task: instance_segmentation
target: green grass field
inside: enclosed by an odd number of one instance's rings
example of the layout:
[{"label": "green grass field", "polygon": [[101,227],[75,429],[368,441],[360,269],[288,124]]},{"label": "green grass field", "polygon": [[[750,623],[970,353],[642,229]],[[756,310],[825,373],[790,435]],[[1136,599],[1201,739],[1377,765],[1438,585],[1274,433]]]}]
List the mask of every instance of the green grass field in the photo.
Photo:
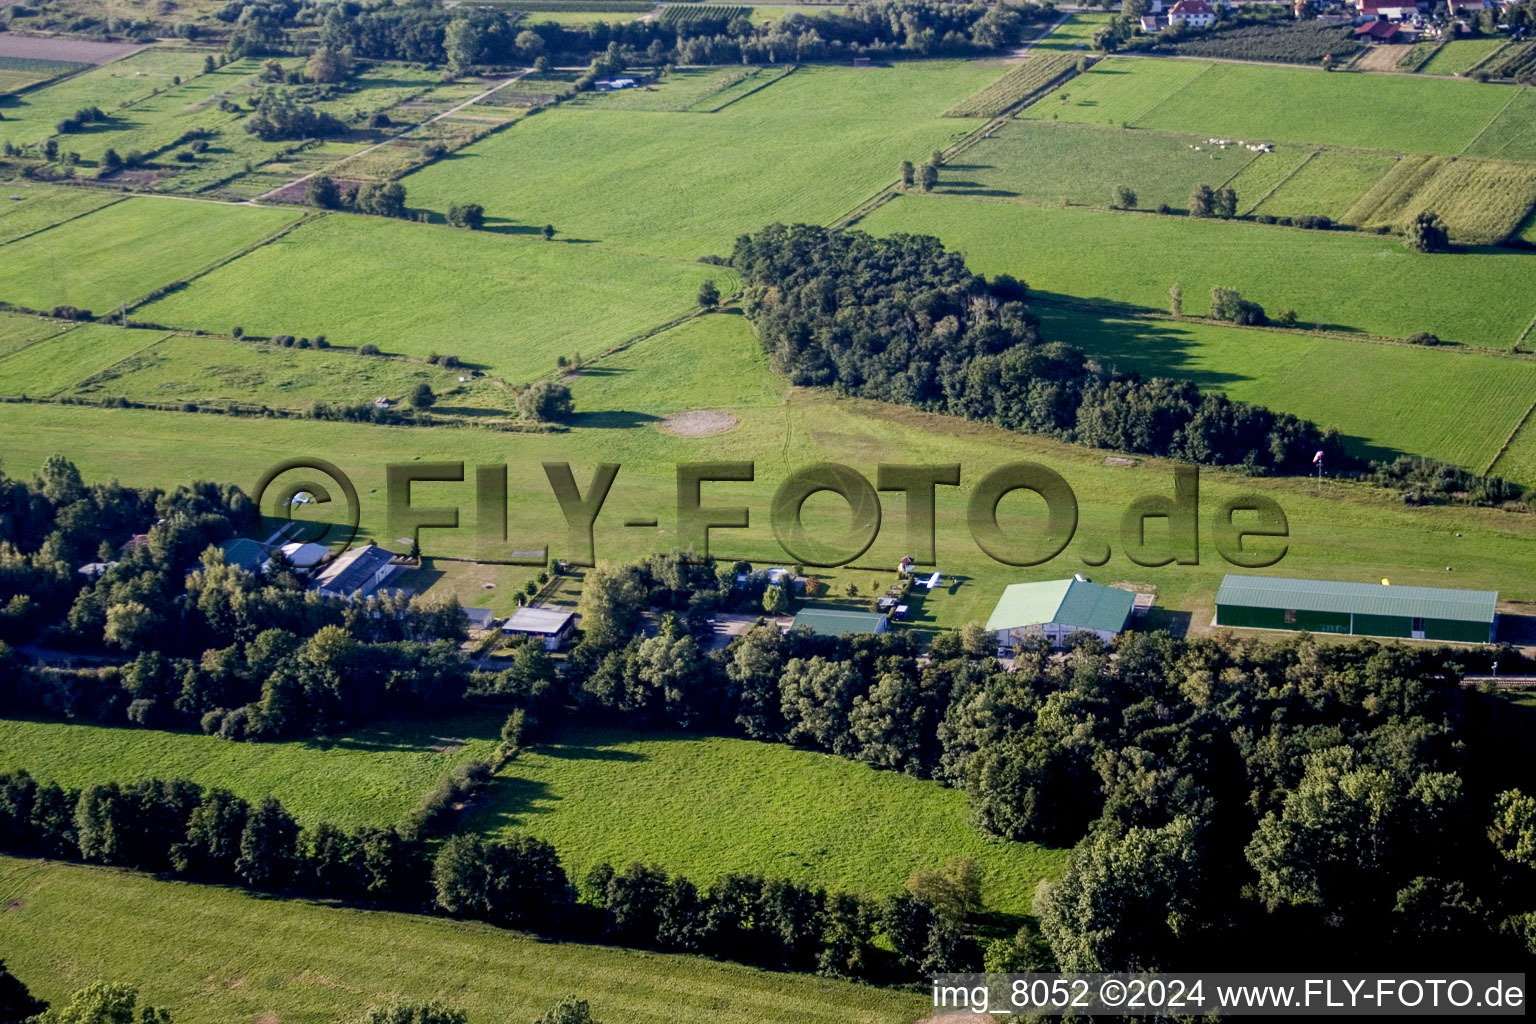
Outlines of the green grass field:
[{"label": "green grass field", "polygon": [[[434,413],[506,415],[513,405],[510,388],[486,376],[460,383],[461,373],[402,358],[361,357],[348,350],[303,350],[262,343],[175,335],[138,350],[120,361],[93,369],[83,363],[61,375],[71,375],[69,394],[128,398],[139,402],[215,404],[234,403],[303,410],[318,402],[363,404],[382,396],[400,404],[418,382],[427,382],[437,397]],[[10,382],[7,360],[0,362],[0,384],[7,394],[19,384]],[[54,348],[55,342],[34,346],[30,352]],[[123,333],[121,328],[100,327],[96,330]]]},{"label": "green grass field", "polygon": [[[1498,115],[1471,143],[1466,150],[1467,155],[1520,160],[1536,160],[1536,91],[1522,88],[1508,92],[1507,103]],[[1489,93],[1501,90],[1488,89]]]},{"label": "green grass field", "polygon": [[1474,39],[1456,39],[1445,42],[1417,72],[1424,74],[1458,75],[1466,72],[1504,45],[1505,40],[1501,35]]},{"label": "green grass field", "polygon": [[682,116],[673,113],[605,110],[600,106],[550,110],[468,147],[403,179],[412,205],[443,213],[452,202],[480,202],[489,214],[537,227],[548,221],[569,236],[637,250],[687,258],[728,251],[737,234],[777,221],[829,222],[896,180],[901,159],[920,161],[973,129],[969,121],[942,118],[942,112],[1002,73],[998,66],[934,61],[886,68],[804,67],[717,113]]},{"label": "green grass field", "polygon": [[244,207],[148,198],[131,198],[6,245],[0,267],[0,300],[29,308],[48,309],[63,303],[105,314],[122,303],[132,303],[152,291],[193,274],[213,262],[296,221],[301,215],[290,209]]},{"label": "green grass field", "polygon": [[[1392,579],[1418,584],[1498,588],[1508,599],[1536,599],[1536,522],[1530,516],[1461,507],[1408,508],[1394,491],[1334,482],[1254,478],[1213,470],[1202,473],[1202,564],[1145,569],[1122,558],[1118,524],[1128,502],[1142,495],[1170,493],[1172,463],[1149,458],[1131,467],[1105,464],[1106,453],[891,406],[789,388],[759,370],[756,396],[746,376],[730,391],[703,375],[681,373],[657,386],[625,372],[604,375],[601,362],[575,383],[579,406],[602,414],[564,434],[514,434],[447,428],[390,428],[300,420],[235,420],[211,415],[0,403],[6,474],[27,477],[56,451],[74,456],[88,479],[119,478],[124,484],[168,486],[191,479],[229,480],[250,489],[267,465],[300,454],[330,459],[351,475],[361,496],[363,531],[386,542],[384,466],[397,461],[446,459],[508,464],[513,548],[549,543],[552,557],[565,557],[566,526],[539,463],[568,460],[583,484],[598,461],[623,466],[595,528],[598,558],[618,562],[677,547],[675,465],[694,460],[754,460],[755,482],[706,484],[706,504],[749,507],[750,529],[713,531],[710,549],[718,555],[784,563],[766,518],[773,493],[790,469],[822,461],[844,462],[871,476],[879,462],[963,462],[963,487],[938,493],[939,565],[953,588],[934,592],[914,612],[916,626],[947,628],[986,617],[1007,584],[1084,572],[1078,556],[1107,541],[1116,553],[1094,578],[1154,583],[1174,625],[1207,625],[1212,595],[1227,567],[1215,553],[1208,518],[1225,497],[1257,491],[1274,495],[1289,515],[1292,537],[1278,573],[1350,580]],[[1015,570],[991,561],[977,549],[963,522],[969,486],[996,465],[1021,459],[1045,463],[1064,475],[1079,496],[1078,537],[1057,560]],[[667,369],[689,366],[689,345],[701,366],[725,351],[745,355],[757,344],[741,317],[711,316],[683,344],[664,334],[639,343],[624,355],[640,367],[654,345]],[[677,437],[658,430],[652,420],[680,407],[713,407],[726,398],[740,424],[714,438]],[[893,565],[908,546],[901,504],[888,501],[880,536],[859,565]],[[427,555],[473,555],[473,518],[467,510],[460,531],[426,531],[422,539]],[[474,505],[470,485],[434,484],[414,490],[422,503]],[[1037,530],[1040,524],[1021,500],[1003,511],[1005,530]],[[834,590],[850,580],[867,590],[877,573],[847,570],[824,573]],[[631,516],[659,516],[659,529],[642,531],[621,526]],[[610,380],[618,391],[605,403],[602,392]]]},{"label": "green grass field", "polygon": [[[1323,215],[1338,221],[1396,162],[1394,154],[1377,151],[1324,149],[1304,164],[1253,211],[1260,215],[1288,216]],[[1240,208],[1244,198],[1240,192]]]},{"label": "green grass field", "polygon": [[25,182],[9,182],[3,195],[13,198],[0,199],[0,246],[68,219],[82,215],[116,201],[122,197],[111,193],[85,189],[61,188]]},{"label": "green grass field", "polygon": [[252,802],[273,795],[305,826],[327,821],[342,827],[388,826],[400,823],[437,781],[463,759],[488,756],[499,739],[500,716],[408,722],[349,732],[332,738],[282,743],[243,743],[207,736],[123,727],[0,719],[0,772],[24,768],[38,778],[74,788],[107,781],[133,782],[145,777],[186,778],[207,787],[223,787]]},{"label": "green grass field", "polygon": [[177,1021],[246,1021],[321,1024],[356,1019],[369,1004],[440,999],[466,1011],[473,1022],[532,1021],[569,992],[588,1000],[598,1020],[639,1024],[905,1024],[923,1016],[925,997],[797,974],[765,972],[697,957],[666,956],[592,945],[548,943],[485,925],[431,917],[335,908],[308,902],[272,899],[223,888],[165,881],[112,869],[0,857],[6,963],[38,996],[56,1001],[100,978],[138,984],[142,1000],[169,1009]]},{"label": "green grass field", "polygon": [[1307,161],[1312,158],[1314,150],[1299,146],[1279,146],[1271,153],[1251,162],[1233,179],[1227,183],[1238,195],[1238,213],[1245,216],[1252,213],[1255,207],[1280,186]]},{"label": "green grass field", "polygon": [[1065,199],[1076,205],[1109,206],[1115,186],[1126,185],[1136,193],[1140,208],[1151,209],[1162,203],[1181,210],[1188,206],[1191,189],[1198,184],[1222,185],[1254,161],[1285,161],[1285,149],[1263,156],[1234,146],[1225,151],[1202,144],[1205,138],[1066,123],[1014,120],[942,169],[936,191],[943,194],[1017,197],[1050,204]]},{"label": "green grass field", "polygon": [[791,66],[722,68],[716,67],[682,68],[674,70],[656,83],[614,92],[579,94],[568,105],[606,111],[639,111],[710,112],[750,92],[767,87],[791,71]]},{"label": "green grass field", "polygon": [[1536,366],[1529,361],[1490,356],[1463,350],[1439,350],[1267,332],[1200,323],[1126,318],[1041,307],[1044,334],[1076,344],[1115,368],[1156,376],[1191,379],[1204,388],[1342,429],[1356,453],[1369,458],[1393,457],[1398,453],[1429,455],[1479,471],[1487,465],[1536,395]]},{"label": "green grass field", "polygon": [[713,277],[727,294],[737,286],[730,270],[634,255],[576,241],[515,237],[493,230],[481,232],[335,213],[308,224],[140,310],[138,317],[158,323],[223,332],[238,324],[251,334],[326,335],[334,345],[378,344],[384,351],[420,356],[447,352],[515,378],[531,378],[554,369],[556,357],[579,351],[590,356],[693,309],[699,282]]},{"label": "green grass field", "polygon": [[73,328],[75,324],[40,319],[32,316],[13,313],[0,313],[0,360],[43,339],[58,335]]},{"label": "green grass field", "polygon": [[1036,49],[1056,51],[1071,51],[1086,50],[1090,48],[1093,34],[1101,26],[1109,22],[1111,14],[1079,11],[1068,16],[1063,24],[1055,28],[1045,37],[1035,44]]},{"label": "green grass field", "polygon": [[973,856],[985,869],[983,898],[991,909],[1027,915],[1037,881],[1060,873],[1066,851],[987,838],[970,823],[966,798],[957,790],[812,751],[731,738],[584,730],[563,735],[526,753],[502,771],[471,825],[482,829],[527,832],[551,841],[576,879],[603,860],[621,867],[636,860],[654,863],[704,884],[726,871],[795,878],[831,888],[882,896],[897,892],[913,869],[936,867],[953,856]]},{"label": "green grass field", "polygon": [[[152,47],[39,90],[21,95],[5,104],[5,121],[0,123],[0,138],[22,145],[38,142],[55,134],[56,123],[84,107],[95,106],[112,116],[119,108],[148,99],[156,90],[174,90],[174,78],[179,75],[184,83],[202,73],[204,58],[209,51],[160,47]],[[94,133],[109,126],[95,125],[88,131],[61,137],[60,147],[64,150],[77,149],[84,153],[83,147]]]},{"label": "green grass field", "polygon": [[1512,345],[1536,313],[1536,300],[1520,285],[1536,268],[1536,256],[1499,250],[1446,256],[1413,254],[1396,238],[1087,210],[1069,210],[949,198],[899,197],[874,212],[859,225],[877,235],[901,232],[938,235],[981,273],[1012,272],[1038,290],[1080,299],[1166,310],[1170,285],[1181,283],[1187,313],[1203,315],[1212,286],[1235,287],[1273,314],[1294,307],[1301,321],[1396,337],[1427,330],[1455,343],[1500,347]]},{"label": "green grass field", "polygon": [[[1402,76],[1329,74],[1311,69],[1112,57],[1069,84],[1067,101],[1050,94],[1029,108],[1025,116],[1105,124],[1129,123],[1136,127],[1227,137],[1237,140],[1322,144],[1392,150],[1455,154],[1467,148],[1484,129],[1503,121],[1512,92],[1460,82]],[[1528,139],[1510,141],[1503,152],[1480,154],[1536,158]]]},{"label": "green grass field", "polygon": [[132,330],[97,324],[87,324],[24,348],[0,359],[0,394],[46,397],[58,394],[85,377],[103,370],[166,337],[165,331]]}]

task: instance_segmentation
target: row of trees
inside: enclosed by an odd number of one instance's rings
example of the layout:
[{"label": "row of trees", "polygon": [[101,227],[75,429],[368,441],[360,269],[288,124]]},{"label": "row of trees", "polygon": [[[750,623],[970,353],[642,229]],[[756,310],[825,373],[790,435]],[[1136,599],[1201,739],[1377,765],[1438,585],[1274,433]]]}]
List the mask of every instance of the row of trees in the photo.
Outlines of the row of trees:
[{"label": "row of trees", "polygon": [[[252,805],[223,789],[206,790],[186,780],[147,779],[129,786],[106,782],[74,792],[17,772],[0,775],[0,847],[8,852],[173,873],[189,880],[305,895],[370,906],[443,914],[569,938],[602,939],[623,945],[711,955],[771,967],[887,981],[925,971],[980,966],[980,951],[961,932],[966,918],[980,909],[980,877],[969,860],[915,876],[908,890],[884,902],[751,875],[724,875],[707,889],[638,862],[619,872],[605,863],[588,874],[583,900],[549,843],[522,835],[493,840],[461,833],[433,850],[423,839],[388,828],[341,829],[324,822],[304,829],[271,797]],[[896,957],[878,951],[876,937],[885,934]]]},{"label": "row of trees", "polygon": [[745,285],[745,310],[754,321],[774,367],[798,385],[835,387],[853,394],[991,422],[1006,428],[1056,436],[1086,445],[1181,458],[1198,463],[1245,466],[1253,472],[1304,473],[1319,448],[1329,452],[1331,466],[1350,465],[1339,435],[1292,416],[1200,391],[1190,382],[1112,372],[1069,344],[1045,341],[1025,303],[1026,287],[1005,274],[989,282],[969,270],[959,254],[947,252],[936,238],[901,235],[879,240],[861,232],[802,225],[775,225],[738,240],[732,260]]}]

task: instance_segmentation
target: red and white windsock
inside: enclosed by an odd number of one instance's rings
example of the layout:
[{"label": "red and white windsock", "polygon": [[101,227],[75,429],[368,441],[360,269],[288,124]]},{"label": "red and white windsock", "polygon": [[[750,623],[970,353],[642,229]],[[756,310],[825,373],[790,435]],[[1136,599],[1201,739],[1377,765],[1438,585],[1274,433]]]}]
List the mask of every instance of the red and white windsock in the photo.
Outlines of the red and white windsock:
[{"label": "red and white windsock", "polygon": [[1324,450],[1317,450],[1312,461],[1314,465],[1321,465],[1324,458]]}]

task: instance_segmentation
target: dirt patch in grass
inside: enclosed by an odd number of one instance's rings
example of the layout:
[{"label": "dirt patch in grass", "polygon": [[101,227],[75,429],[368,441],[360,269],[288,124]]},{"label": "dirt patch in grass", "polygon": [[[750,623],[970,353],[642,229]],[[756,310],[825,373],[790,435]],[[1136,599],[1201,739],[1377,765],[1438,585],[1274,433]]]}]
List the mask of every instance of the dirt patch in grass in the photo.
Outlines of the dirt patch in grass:
[{"label": "dirt patch in grass", "polygon": [[739,419],[734,415],[723,410],[713,409],[692,409],[667,416],[658,423],[658,428],[665,433],[685,437],[706,437],[719,435],[728,432],[739,425]]},{"label": "dirt patch in grass", "polygon": [[[297,203],[305,201],[308,185],[308,179],[297,179],[264,197],[270,201],[283,202],[293,202]],[[333,178],[333,181],[339,191],[345,192],[359,188],[366,183],[363,179],[351,178]]]},{"label": "dirt patch in grass", "polygon": [[0,35],[0,56],[94,64],[99,65],[144,48],[138,43],[109,43],[65,38],[32,36],[4,33]]}]

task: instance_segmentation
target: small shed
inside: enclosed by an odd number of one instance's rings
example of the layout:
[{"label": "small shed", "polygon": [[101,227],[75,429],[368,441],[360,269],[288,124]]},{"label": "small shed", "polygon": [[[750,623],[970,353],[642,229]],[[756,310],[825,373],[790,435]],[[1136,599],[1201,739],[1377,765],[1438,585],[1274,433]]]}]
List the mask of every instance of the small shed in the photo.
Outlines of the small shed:
[{"label": "small shed", "polygon": [[791,626],[791,630],[803,627],[823,636],[841,636],[851,634],[878,634],[886,632],[889,627],[889,617],[882,613],[820,608],[805,608],[796,614]]},{"label": "small shed", "polygon": [[501,627],[504,634],[536,637],[542,640],[546,650],[557,651],[573,635],[575,628],[575,613],[551,608],[525,607],[517,610]]},{"label": "small shed", "polygon": [[485,631],[491,629],[494,624],[494,616],[491,610],[486,608],[472,608],[466,607],[462,609],[467,621],[467,626],[470,631]]},{"label": "small shed", "polygon": [[1227,574],[1216,597],[1216,624],[1222,626],[1481,643],[1493,642],[1497,624],[1497,592],[1415,586],[1405,586]]},{"label": "small shed", "polygon": [[1097,584],[1080,577],[1061,580],[1013,584],[1006,588],[986,623],[986,630],[996,633],[1000,649],[1006,654],[1027,640],[1043,639],[1059,647],[1067,637],[1076,632],[1092,632],[1107,642],[1123,631],[1132,611],[1135,595],[1129,591]]}]

